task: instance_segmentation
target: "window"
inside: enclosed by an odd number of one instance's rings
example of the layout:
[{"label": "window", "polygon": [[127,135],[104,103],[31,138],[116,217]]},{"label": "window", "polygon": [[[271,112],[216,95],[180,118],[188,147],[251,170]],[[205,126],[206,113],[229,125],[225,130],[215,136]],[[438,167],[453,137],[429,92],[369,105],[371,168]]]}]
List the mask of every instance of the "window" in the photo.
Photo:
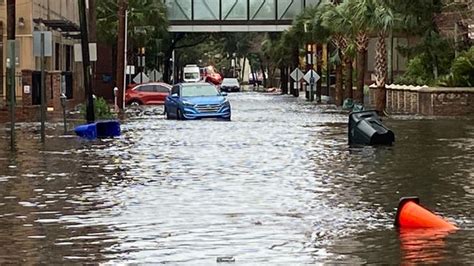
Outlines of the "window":
[{"label": "window", "polygon": [[71,61],[72,53],[72,47],[70,45],[66,45],[65,48],[65,60],[66,58],[65,66],[65,70],[67,71],[71,71],[72,67]]},{"label": "window", "polygon": [[155,87],[155,91],[157,92],[164,93],[169,93],[170,90],[169,89],[165,87],[160,85],[156,85]]},{"label": "window", "polygon": [[60,49],[60,45],[59,43],[55,43],[55,68],[53,69],[57,70],[61,70],[61,66],[60,62],[61,64]]},{"label": "window", "polygon": [[179,95],[179,91],[180,87],[178,86],[173,86],[171,93],[171,94],[175,94]]},{"label": "window", "polygon": [[211,85],[197,85],[195,86],[186,86],[182,88],[182,96],[187,97],[212,96],[216,96],[219,95],[219,94],[215,86]]},{"label": "window", "polygon": [[282,0],[278,1],[278,17],[279,21],[281,19],[285,20],[286,19],[291,20],[301,13],[303,9],[303,1],[301,0],[296,1],[292,0]]},{"label": "window", "polygon": [[232,1],[222,1],[222,19],[225,20],[247,20],[247,0],[236,0]]},{"label": "window", "polygon": [[139,86],[136,90],[140,92],[154,92],[154,90],[153,86],[147,85],[143,86]]},{"label": "window", "polygon": [[275,4],[275,0],[251,0],[250,3],[250,20],[274,20],[276,15],[275,9],[276,5]]},{"label": "window", "polygon": [[184,73],[184,79],[196,79],[200,78],[200,74],[198,73]]},{"label": "window", "polygon": [[227,78],[223,80],[222,85],[226,85],[239,86],[239,83],[237,79],[231,79]]},{"label": "window", "polygon": [[170,20],[191,20],[192,14],[191,5],[192,7],[191,2],[193,0],[166,0],[166,4],[168,8],[168,16]]},{"label": "window", "polygon": [[197,20],[219,20],[219,0],[194,0],[194,19]]}]

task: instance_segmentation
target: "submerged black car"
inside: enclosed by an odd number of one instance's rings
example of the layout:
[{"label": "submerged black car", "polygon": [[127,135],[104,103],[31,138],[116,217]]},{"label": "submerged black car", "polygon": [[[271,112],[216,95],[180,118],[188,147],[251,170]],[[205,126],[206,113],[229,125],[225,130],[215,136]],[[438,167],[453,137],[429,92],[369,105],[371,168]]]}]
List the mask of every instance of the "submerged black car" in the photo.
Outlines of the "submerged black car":
[{"label": "submerged black car", "polygon": [[221,91],[230,92],[240,92],[241,89],[239,81],[235,78],[224,78],[221,85],[220,84],[220,89]]}]

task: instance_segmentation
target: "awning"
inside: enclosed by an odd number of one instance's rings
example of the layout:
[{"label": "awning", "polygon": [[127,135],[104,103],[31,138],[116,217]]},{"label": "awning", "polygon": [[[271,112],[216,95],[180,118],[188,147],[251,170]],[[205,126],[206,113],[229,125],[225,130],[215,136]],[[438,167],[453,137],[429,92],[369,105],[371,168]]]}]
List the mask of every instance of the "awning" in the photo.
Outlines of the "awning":
[{"label": "awning", "polygon": [[33,22],[38,24],[42,23],[46,26],[53,29],[58,30],[62,32],[80,32],[80,26],[68,20],[47,20],[39,18],[36,19],[33,19]]}]

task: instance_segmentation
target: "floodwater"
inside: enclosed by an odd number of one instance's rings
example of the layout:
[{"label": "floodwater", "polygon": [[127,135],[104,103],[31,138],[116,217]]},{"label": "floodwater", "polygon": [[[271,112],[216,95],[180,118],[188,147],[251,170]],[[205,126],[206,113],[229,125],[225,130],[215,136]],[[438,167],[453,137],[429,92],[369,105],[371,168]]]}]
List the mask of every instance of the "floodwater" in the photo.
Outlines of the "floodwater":
[{"label": "floodwater", "polygon": [[[423,263],[442,263],[465,264],[474,262],[474,119],[443,119],[389,118],[383,122],[396,133],[396,144],[391,147],[348,147],[347,142],[347,116],[328,107],[318,107],[288,96],[243,93],[229,95],[233,108],[233,121],[169,121],[151,112],[128,119],[123,125],[123,136],[113,140],[84,141],[72,136],[61,136],[61,124],[49,124],[46,145],[39,144],[38,124],[19,124],[16,151],[10,152],[7,125],[0,129],[0,264],[129,263],[215,264],[220,257],[232,257],[236,264],[277,265],[323,263],[374,264]],[[423,204],[459,226],[460,230],[453,233],[422,231],[398,231],[393,224],[399,197],[418,195]]]}]

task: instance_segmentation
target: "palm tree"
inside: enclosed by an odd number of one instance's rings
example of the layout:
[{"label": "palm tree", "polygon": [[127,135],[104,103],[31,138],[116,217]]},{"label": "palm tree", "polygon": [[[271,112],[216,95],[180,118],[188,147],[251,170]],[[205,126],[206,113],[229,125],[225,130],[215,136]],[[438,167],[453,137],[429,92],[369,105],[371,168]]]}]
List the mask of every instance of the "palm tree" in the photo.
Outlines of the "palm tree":
[{"label": "palm tree", "polygon": [[354,45],[355,36],[357,31],[354,26],[353,16],[348,8],[349,2],[346,1],[339,5],[332,8],[329,14],[331,18],[334,31],[340,35],[341,49],[342,56],[342,60],[344,64],[345,72],[345,81],[344,98],[349,99],[353,99],[353,61],[355,52]]},{"label": "palm tree", "polygon": [[368,7],[373,10],[373,14],[369,19],[367,25],[373,32],[377,34],[376,52],[375,61],[375,78],[377,89],[376,88],[375,99],[376,109],[381,115],[384,111],[386,106],[386,90],[385,86],[387,81],[387,74],[388,70],[387,61],[387,52],[385,40],[390,32],[394,27],[397,20],[393,11],[385,1],[379,0],[366,0]]},{"label": "palm tree", "polygon": [[[328,43],[330,39],[330,31],[324,23],[324,13],[328,10],[329,6],[328,4],[319,4],[312,9],[312,17],[310,25],[311,39],[317,43],[316,47],[317,53],[317,72],[320,77],[322,77],[322,73],[323,57],[322,58],[323,43]],[[317,81],[316,94],[317,102],[321,102],[322,92],[322,78]]]},{"label": "palm tree", "polygon": [[352,32],[355,33],[355,41],[357,53],[357,57],[356,59],[357,65],[356,69],[357,71],[357,87],[354,99],[357,102],[363,104],[364,102],[364,92],[365,74],[367,71],[367,59],[369,40],[369,22],[371,17],[374,13],[373,7],[368,0],[349,0],[347,6],[348,11],[352,16]]},{"label": "palm tree", "polygon": [[323,20],[322,25],[330,32],[329,36],[331,36],[330,40],[336,48],[334,56],[332,58],[332,62],[337,65],[335,69],[336,75],[336,84],[335,88],[336,92],[335,99],[335,104],[340,107],[343,103],[343,67],[342,62],[346,60],[344,60],[344,53],[348,47],[347,40],[344,35],[346,30],[333,22],[340,18],[340,12],[337,7],[331,4],[327,4],[326,9],[322,16]]}]

